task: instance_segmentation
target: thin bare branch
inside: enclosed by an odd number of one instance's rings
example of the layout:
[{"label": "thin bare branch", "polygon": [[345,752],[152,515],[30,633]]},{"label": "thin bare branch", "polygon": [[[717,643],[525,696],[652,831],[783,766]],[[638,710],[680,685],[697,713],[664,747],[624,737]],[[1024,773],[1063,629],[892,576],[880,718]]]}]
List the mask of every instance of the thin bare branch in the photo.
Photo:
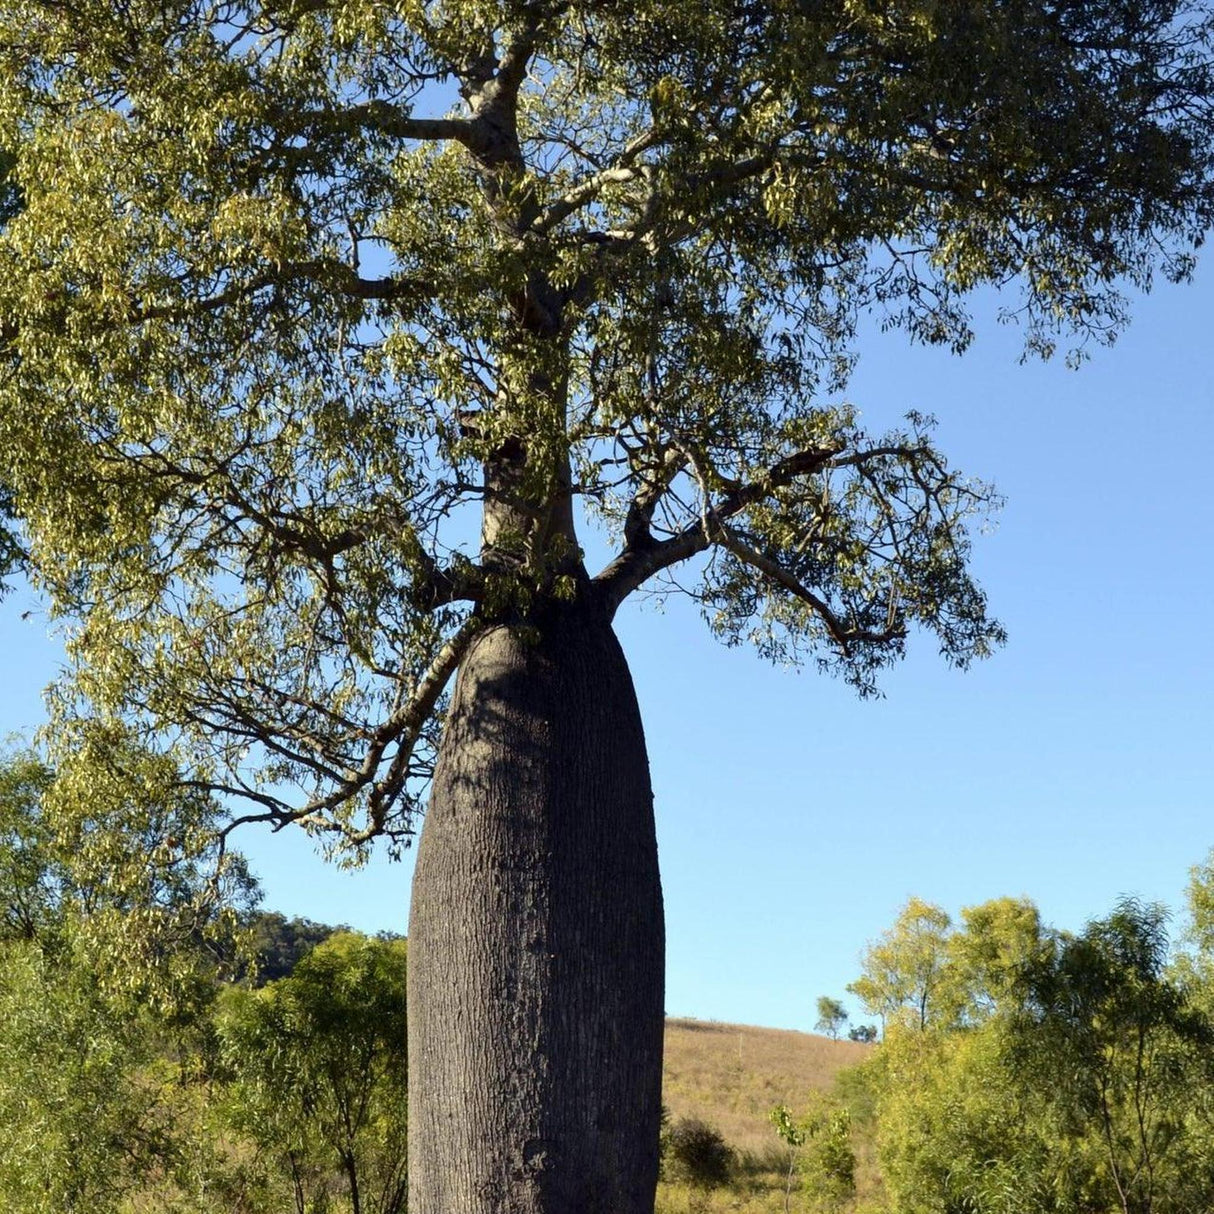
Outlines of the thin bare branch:
[{"label": "thin bare branch", "polygon": [[378,729],[359,776],[363,783],[370,783],[389,743],[395,739],[397,749],[385,777],[372,788],[369,801],[369,821],[365,829],[349,836],[349,842],[355,845],[370,841],[383,831],[386,812],[408,777],[408,765],[426,722],[431,716],[448,682],[458,667],[472,640],[481,627],[481,621],[475,616],[469,618],[441,648],[424,676],[420,679],[408,701]]},{"label": "thin bare branch", "polygon": [[432,118],[417,118],[391,103],[379,98],[359,104],[337,109],[304,112],[286,124],[286,129],[301,135],[336,135],[354,128],[370,129],[389,137],[401,140],[434,141],[448,140],[465,143],[471,138],[472,124],[469,119],[456,117]]},{"label": "thin bare branch", "polygon": [[200,299],[184,299],[162,304],[134,303],[129,319],[136,324],[155,319],[184,319],[214,311],[239,302],[273,286],[302,281],[311,281],[329,288],[339,295],[371,301],[399,299],[411,294],[423,297],[433,294],[433,288],[418,280],[395,275],[372,279],[363,278],[349,265],[335,259],[318,258],[305,261],[279,264],[241,281],[234,282],[214,295]]},{"label": "thin bare branch", "polygon": [[637,490],[629,507],[624,526],[625,545],[629,548],[639,548],[651,546],[653,542],[650,528],[656,507],[668,490],[673,480],[686,464],[686,455],[677,449],[669,448],[663,453],[660,465],[654,468]]},{"label": "thin bare branch", "polygon": [[740,560],[754,568],[802,601],[806,602],[823,621],[833,640],[845,651],[855,642],[877,643],[882,644],[904,635],[905,629],[898,624],[877,632],[847,626],[821,597],[815,594],[776,561],[762,554],[746,543],[729,527],[719,524],[719,544]]}]

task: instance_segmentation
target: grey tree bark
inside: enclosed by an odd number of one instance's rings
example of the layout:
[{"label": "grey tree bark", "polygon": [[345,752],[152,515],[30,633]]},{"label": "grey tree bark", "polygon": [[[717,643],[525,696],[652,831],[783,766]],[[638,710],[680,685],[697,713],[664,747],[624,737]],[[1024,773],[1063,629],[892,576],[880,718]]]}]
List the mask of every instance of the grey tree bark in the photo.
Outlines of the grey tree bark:
[{"label": "grey tree bark", "polygon": [[418,853],[409,929],[410,1214],[652,1214],[657,1175],[663,1017],[664,930],[648,764],[639,712],[628,668],[605,611],[593,601],[549,606],[524,624],[492,625],[474,641],[458,674]]}]

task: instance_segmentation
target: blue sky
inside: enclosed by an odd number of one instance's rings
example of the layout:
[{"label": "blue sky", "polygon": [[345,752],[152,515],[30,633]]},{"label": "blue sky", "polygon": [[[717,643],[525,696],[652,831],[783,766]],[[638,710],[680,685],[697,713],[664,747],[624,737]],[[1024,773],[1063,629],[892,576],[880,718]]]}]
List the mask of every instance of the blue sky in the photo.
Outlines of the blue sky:
[{"label": "blue sky", "polygon": [[[717,645],[689,604],[624,605],[617,626],[632,663],[651,753],[667,911],[669,1013],[807,1030],[818,994],[843,995],[866,942],[886,928],[911,893],[951,911],[1003,894],[1029,895],[1056,926],[1076,928],[1127,892],[1179,905],[1188,869],[1214,845],[1214,634],[1210,619],[1214,585],[1214,342],[1214,274],[1207,265],[1192,287],[1162,287],[1135,307],[1135,321],[1117,344],[1074,373],[1058,362],[1019,366],[1017,331],[986,322],[966,357],[912,348],[897,334],[867,337],[849,396],[876,430],[913,408],[937,415],[939,444],[958,468],[993,481],[1008,500],[995,532],[976,541],[975,564],[1011,639],[1004,651],[964,675],[947,669],[925,637],[884,681],[885,699],[861,702],[841,683],[768,666],[752,653]],[[405,929],[410,865],[379,861],[356,873],[339,872],[313,856],[305,838],[248,834],[244,841],[271,908],[366,929]],[[0,733],[33,729],[44,717],[39,693],[62,659],[38,603],[22,588],[0,604],[0,641],[8,667],[0,697]]]}]

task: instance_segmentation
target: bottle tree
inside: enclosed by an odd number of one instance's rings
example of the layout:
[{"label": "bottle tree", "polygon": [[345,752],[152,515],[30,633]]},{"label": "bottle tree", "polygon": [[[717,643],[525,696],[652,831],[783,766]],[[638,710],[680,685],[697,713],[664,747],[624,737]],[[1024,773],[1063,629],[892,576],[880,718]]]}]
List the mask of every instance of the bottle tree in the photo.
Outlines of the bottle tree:
[{"label": "bottle tree", "polygon": [[[408,843],[427,795],[410,921],[410,1205],[414,1213],[649,1211],[657,1168],[664,934],[646,756],[635,694],[610,621],[630,593],[677,577],[721,638],[840,672],[865,691],[916,628],[935,633],[945,659],[963,666],[1002,638],[967,570],[967,523],[991,495],[949,468],[921,417],[896,433],[868,436],[842,400],[858,318],[871,313],[920,341],[967,346],[966,293],[1003,285],[1032,352],[1108,338],[1124,320],[1117,282],[1185,275],[1211,209],[1210,18],[1204,4],[1134,0],[720,0],[599,4],[550,0],[15,0],[0,11],[0,135],[9,208],[0,242],[0,483],[10,492],[25,561],[70,626],[71,668],[55,695],[61,779],[78,748],[103,761],[111,737],[144,739],[227,817],[173,842],[193,848],[246,822],[301,826],[347,856]],[[78,779],[63,812],[96,813],[99,781]],[[590,567],[578,535],[598,528],[613,555]]]}]

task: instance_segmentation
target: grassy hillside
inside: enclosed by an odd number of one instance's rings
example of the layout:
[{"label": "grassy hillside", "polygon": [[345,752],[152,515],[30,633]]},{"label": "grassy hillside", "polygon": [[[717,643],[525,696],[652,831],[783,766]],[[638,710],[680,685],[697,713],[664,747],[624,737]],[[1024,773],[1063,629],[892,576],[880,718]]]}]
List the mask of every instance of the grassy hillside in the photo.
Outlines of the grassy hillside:
[{"label": "grassy hillside", "polygon": [[[828,1089],[840,1070],[865,1059],[872,1046],[805,1033],[686,1019],[670,1019],[666,1025],[663,1099],[672,1121],[693,1116],[717,1128],[740,1161],[733,1185],[702,1198],[677,1185],[662,1184],[657,1210],[677,1214],[696,1209],[764,1214],[768,1211],[783,1211],[788,1157],[768,1120],[772,1107],[782,1103],[799,1113],[811,1091]],[[866,1187],[865,1144],[856,1143],[862,1189]],[[796,1192],[789,1208],[797,1212],[810,1208]]]}]

